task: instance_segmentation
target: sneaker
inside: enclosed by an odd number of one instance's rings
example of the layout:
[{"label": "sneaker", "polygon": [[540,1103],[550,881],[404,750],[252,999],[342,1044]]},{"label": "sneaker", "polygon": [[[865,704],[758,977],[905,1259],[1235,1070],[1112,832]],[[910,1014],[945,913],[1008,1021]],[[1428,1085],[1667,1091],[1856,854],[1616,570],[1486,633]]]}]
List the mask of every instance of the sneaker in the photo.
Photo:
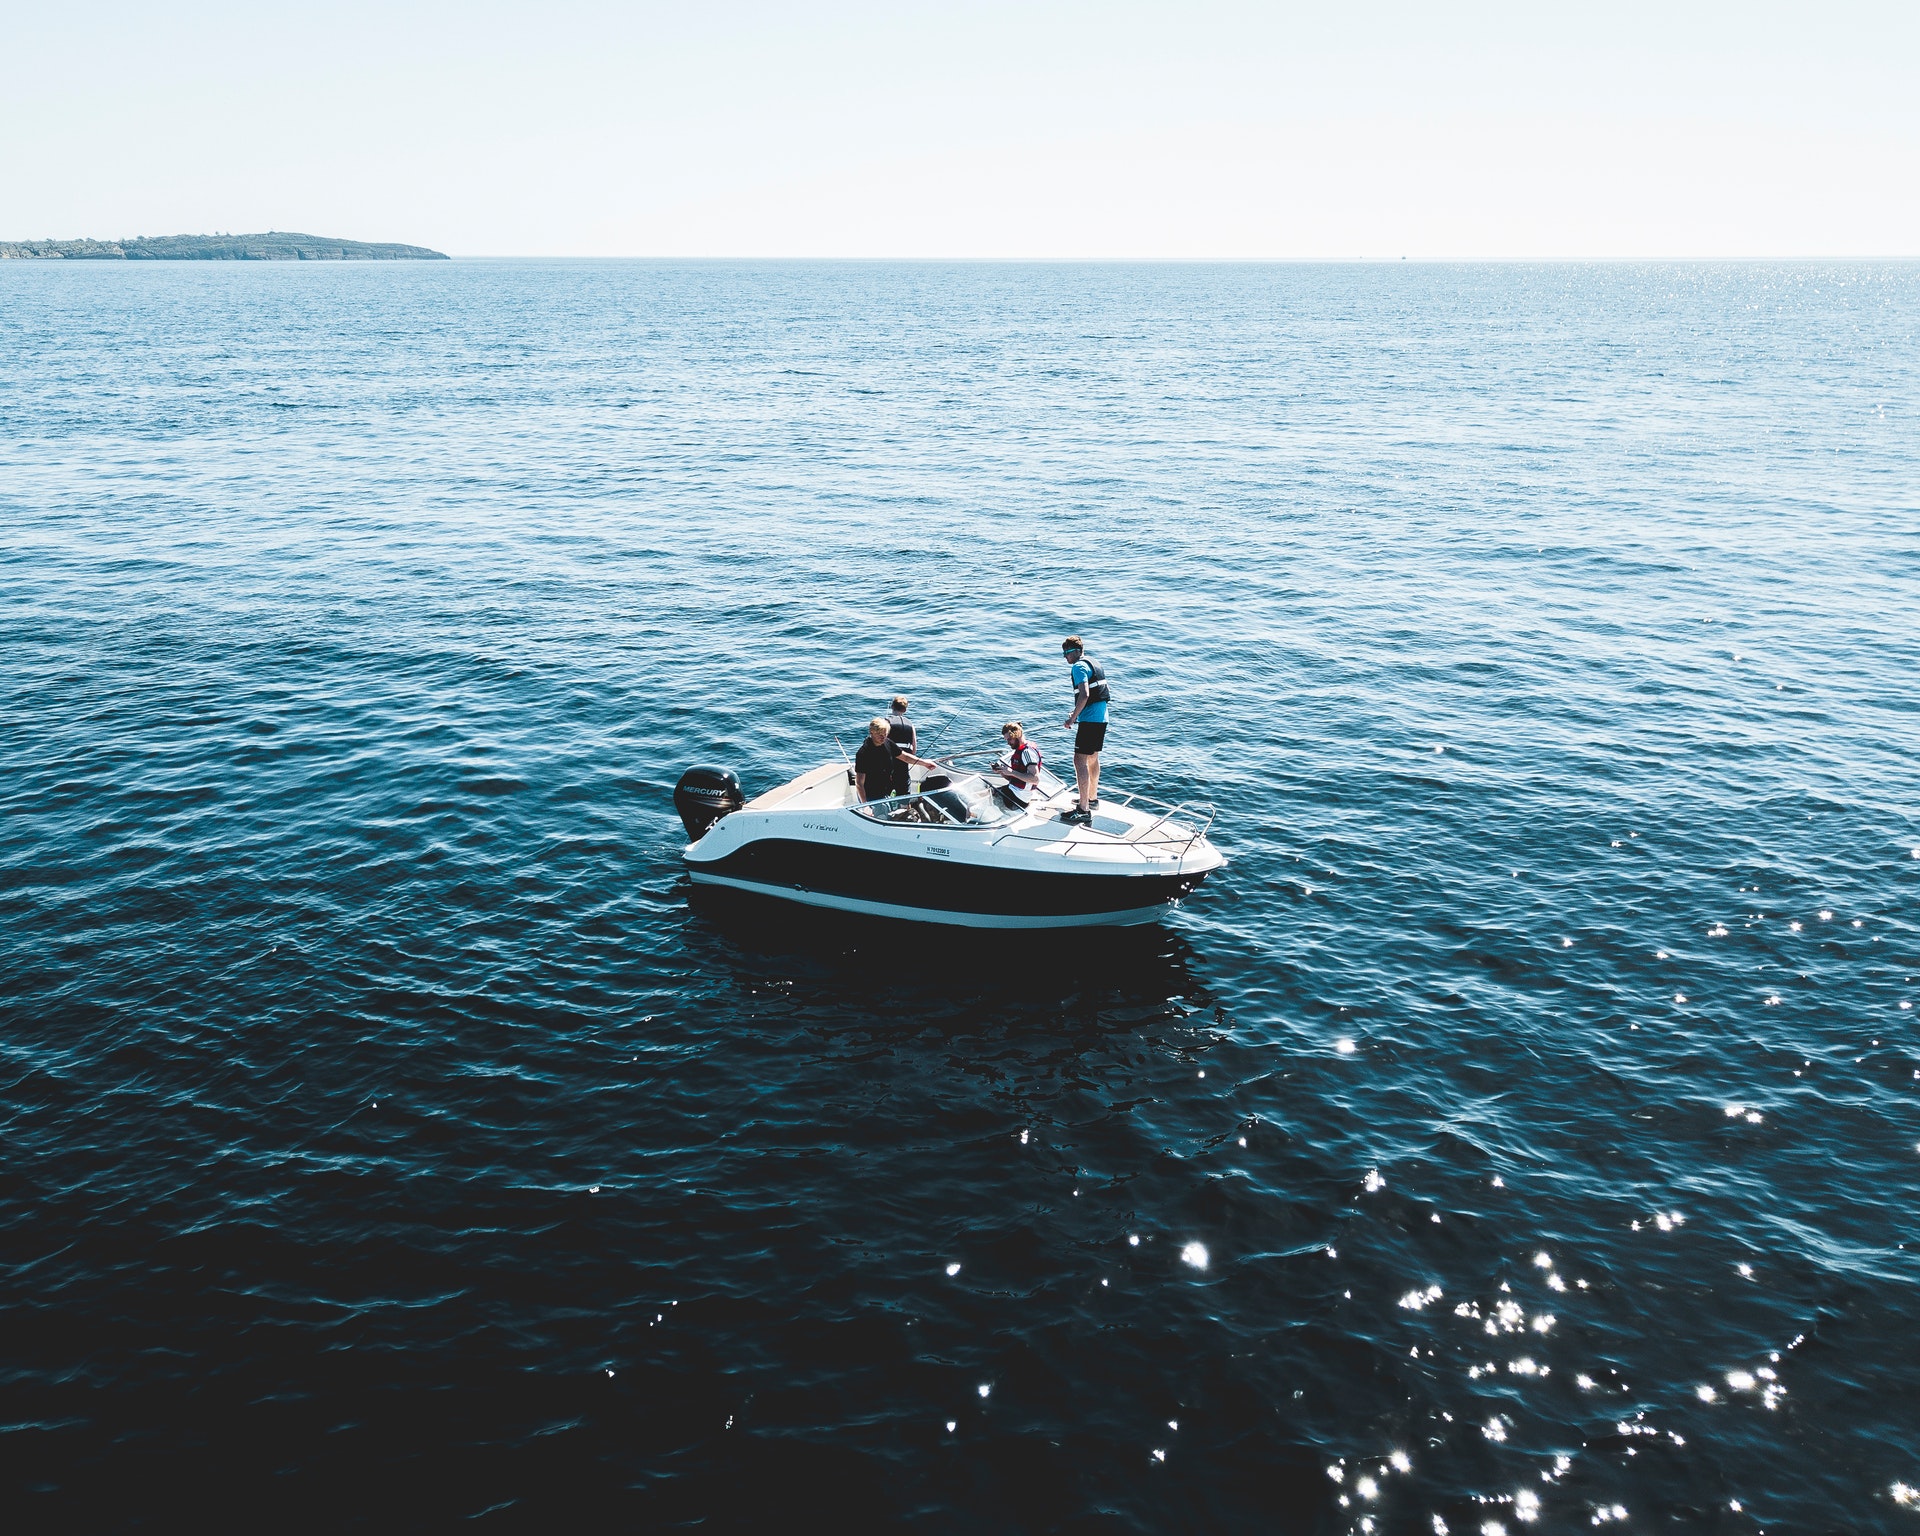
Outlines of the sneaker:
[{"label": "sneaker", "polygon": [[1091,823],[1092,818],[1089,811],[1076,809],[1063,813],[1060,818],[1061,822],[1068,825],[1087,825]]}]

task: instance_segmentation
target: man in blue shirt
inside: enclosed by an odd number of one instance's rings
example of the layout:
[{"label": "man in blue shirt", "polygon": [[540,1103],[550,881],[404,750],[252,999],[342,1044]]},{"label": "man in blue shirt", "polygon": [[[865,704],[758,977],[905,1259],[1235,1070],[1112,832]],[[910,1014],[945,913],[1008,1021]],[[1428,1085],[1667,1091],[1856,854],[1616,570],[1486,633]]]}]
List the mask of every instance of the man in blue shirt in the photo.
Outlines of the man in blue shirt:
[{"label": "man in blue shirt", "polygon": [[1065,822],[1088,824],[1097,805],[1100,757],[1104,744],[1110,695],[1103,669],[1085,654],[1080,636],[1070,636],[1062,642],[1063,657],[1069,664],[1075,707],[1064,723],[1069,730],[1077,726],[1074,757],[1078,802],[1076,808],[1062,817]]}]

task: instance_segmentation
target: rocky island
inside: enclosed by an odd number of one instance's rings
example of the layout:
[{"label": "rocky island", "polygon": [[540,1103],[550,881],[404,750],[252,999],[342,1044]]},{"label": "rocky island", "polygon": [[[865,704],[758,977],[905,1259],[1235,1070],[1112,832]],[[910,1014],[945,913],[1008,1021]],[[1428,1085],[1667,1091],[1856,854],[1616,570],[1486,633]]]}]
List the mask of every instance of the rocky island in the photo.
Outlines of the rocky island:
[{"label": "rocky island", "polygon": [[418,246],[393,243],[372,243],[278,231],[240,235],[187,235],[135,238],[109,241],[81,240],[0,241],[0,259],[171,260],[272,261],[447,260],[446,254]]}]

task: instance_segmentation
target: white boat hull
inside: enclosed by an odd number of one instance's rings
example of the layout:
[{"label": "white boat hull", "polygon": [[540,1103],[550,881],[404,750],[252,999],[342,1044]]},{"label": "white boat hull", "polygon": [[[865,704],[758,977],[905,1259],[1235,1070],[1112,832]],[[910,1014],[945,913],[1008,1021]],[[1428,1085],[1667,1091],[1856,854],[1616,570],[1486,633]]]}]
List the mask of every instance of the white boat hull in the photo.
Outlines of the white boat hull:
[{"label": "white boat hull", "polygon": [[815,908],[971,929],[1050,929],[1134,925],[1153,921],[1225,862],[1200,829],[1129,802],[1110,802],[1088,827],[1061,821],[1073,793],[1055,781],[1046,800],[1020,812],[996,808],[983,824],[943,821],[930,804],[921,812],[905,801],[858,805],[842,764],[827,764],[722,816],[684,854],[692,881]]}]

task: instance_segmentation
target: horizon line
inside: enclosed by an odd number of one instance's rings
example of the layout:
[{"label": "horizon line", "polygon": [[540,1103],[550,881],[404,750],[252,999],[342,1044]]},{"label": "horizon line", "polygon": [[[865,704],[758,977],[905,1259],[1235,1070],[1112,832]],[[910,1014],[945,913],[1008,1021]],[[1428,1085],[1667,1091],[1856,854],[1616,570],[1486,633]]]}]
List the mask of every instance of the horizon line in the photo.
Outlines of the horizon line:
[{"label": "horizon line", "polygon": [[772,262],[1030,264],[1346,265],[1566,264],[1693,263],[1920,262],[1920,251],[1905,253],[1824,252],[1787,254],[1475,255],[1127,255],[1123,254],[1021,255],[724,254],[460,252],[445,253],[453,260],[670,261],[723,263]]}]

